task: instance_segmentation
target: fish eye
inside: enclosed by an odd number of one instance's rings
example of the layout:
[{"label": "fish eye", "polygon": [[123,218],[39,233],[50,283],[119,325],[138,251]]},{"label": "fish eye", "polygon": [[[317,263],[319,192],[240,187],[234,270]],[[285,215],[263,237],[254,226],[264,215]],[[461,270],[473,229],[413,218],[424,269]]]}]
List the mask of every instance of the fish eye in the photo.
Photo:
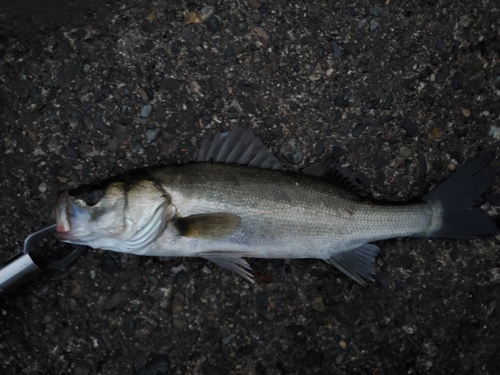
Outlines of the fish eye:
[{"label": "fish eye", "polygon": [[89,188],[84,196],[84,200],[85,202],[88,206],[92,206],[98,203],[100,199],[103,195],[103,191],[98,187],[97,186],[93,186]]}]

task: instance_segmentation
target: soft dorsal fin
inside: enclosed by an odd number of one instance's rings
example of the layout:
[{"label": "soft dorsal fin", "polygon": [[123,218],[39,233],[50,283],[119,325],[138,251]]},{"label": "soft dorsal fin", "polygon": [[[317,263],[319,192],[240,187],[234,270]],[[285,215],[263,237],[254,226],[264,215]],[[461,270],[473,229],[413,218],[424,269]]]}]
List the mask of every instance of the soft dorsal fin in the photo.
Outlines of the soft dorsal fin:
[{"label": "soft dorsal fin", "polygon": [[215,240],[227,237],[234,233],[239,227],[241,223],[241,218],[236,215],[228,213],[213,213],[211,214],[198,214],[185,217],[181,217],[175,220],[173,224],[177,229],[180,235],[184,237],[188,237],[198,239]]},{"label": "soft dorsal fin", "polygon": [[323,180],[343,189],[350,191],[361,197],[370,197],[371,195],[369,181],[363,173],[357,172],[345,167],[336,167],[332,166],[333,163],[330,157],[325,157],[305,168],[300,172],[304,174],[318,177]]},{"label": "soft dorsal fin", "polygon": [[193,161],[198,162],[206,162],[229,163],[274,170],[285,170],[284,166],[271,152],[253,132],[249,127],[246,131],[237,124],[228,132],[221,133],[219,130],[212,140],[205,138],[200,147],[196,149]]}]

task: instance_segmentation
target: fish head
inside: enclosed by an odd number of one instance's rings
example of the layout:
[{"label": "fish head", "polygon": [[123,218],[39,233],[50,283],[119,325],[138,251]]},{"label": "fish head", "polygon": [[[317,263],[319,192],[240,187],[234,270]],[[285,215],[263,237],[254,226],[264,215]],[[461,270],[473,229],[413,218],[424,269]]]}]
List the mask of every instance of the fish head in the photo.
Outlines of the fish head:
[{"label": "fish head", "polygon": [[155,182],[147,180],[127,181],[111,180],[98,184],[84,185],[75,189],[66,190],[59,194],[56,205],[57,232],[55,237],[62,241],[115,251],[139,253],[141,249],[145,248],[160,235],[176,212],[168,194]]}]

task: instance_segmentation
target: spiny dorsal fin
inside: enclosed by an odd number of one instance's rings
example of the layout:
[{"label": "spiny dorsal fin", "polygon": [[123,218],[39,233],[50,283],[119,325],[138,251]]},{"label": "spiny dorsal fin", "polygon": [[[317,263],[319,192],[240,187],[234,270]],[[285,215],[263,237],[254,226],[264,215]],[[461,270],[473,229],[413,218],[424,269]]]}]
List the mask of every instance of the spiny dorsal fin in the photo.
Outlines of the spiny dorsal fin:
[{"label": "spiny dorsal fin", "polygon": [[212,140],[204,139],[200,147],[196,149],[193,161],[198,162],[207,162],[228,163],[237,164],[266,169],[279,170],[286,170],[278,159],[277,159],[254,133],[249,127],[246,131],[237,124],[228,132],[221,133],[219,130]]},{"label": "spiny dorsal fin", "polygon": [[176,219],[173,224],[177,229],[181,236],[199,239],[211,240],[215,240],[227,237],[234,233],[239,227],[242,219],[236,215],[228,213],[213,213],[211,214],[198,214]]},{"label": "spiny dorsal fin", "polygon": [[361,197],[371,197],[370,186],[369,181],[363,173],[354,171],[349,168],[343,167],[334,167],[330,157],[325,157],[300,171],[302,173],[308,175],[319,177],[323,180],[343,189],[350,191]]}]

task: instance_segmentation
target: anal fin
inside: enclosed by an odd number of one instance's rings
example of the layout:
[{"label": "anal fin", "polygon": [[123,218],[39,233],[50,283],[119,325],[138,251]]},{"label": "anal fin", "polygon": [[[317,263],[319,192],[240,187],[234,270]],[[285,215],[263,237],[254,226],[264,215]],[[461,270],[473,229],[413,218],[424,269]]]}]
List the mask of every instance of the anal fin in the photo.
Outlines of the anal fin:
[{"label": "anal fin", "polygon": [[376,256],[380,250],[378,246],[371,244],[366,244],[349,251],[335,255],[330,258],[325,260],[327,263],[331,264],[358,283],[366,287],[366,281],[364,280],[374,281],[371,275],[375,275],[375,269],[374,265]]}]

